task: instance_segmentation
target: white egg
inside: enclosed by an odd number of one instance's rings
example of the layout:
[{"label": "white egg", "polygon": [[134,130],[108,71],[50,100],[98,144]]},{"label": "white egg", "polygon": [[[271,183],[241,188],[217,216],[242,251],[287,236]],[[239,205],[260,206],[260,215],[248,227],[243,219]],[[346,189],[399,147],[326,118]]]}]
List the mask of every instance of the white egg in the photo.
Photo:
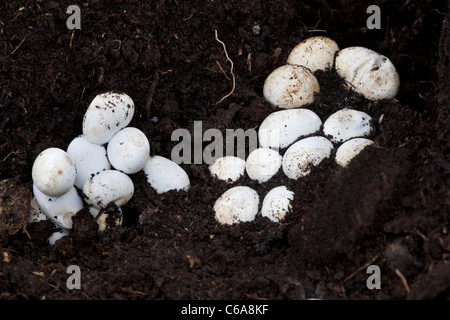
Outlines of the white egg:
[{"label": "white egg", "polygon": [[48,148],[40,153],[35,160],[32,169],[32,179],[37,188],[43,193],[48,196],[55,197],[63,195],[73,187],[76,177],[76,169],[70,157],[64,150],[57,148]]},{"label": "white egg", "polygon": [[346,167],[351,161],[356,156],[366,147],[373,144],[373,141],[368,139],[362,138],[357,138],[346,141],[337,149],[335,159],[338,164],[343,167]]},{"label": "white egg", "polygon": [[57,197],[52,197],[48,196],[43,193],[37,188],[36,184],[33,184],[33,191],[34,197],[41,211],[58,227],[65,229],[72,229],[72,218],[77,212],[83,208],[83,203],[82,198],[78,194],[74,186],[68,192],[61,196]]},{"label": "white egg", "polygon": [[132,127],[128,127],[121,130],[114,135],[109,142],[107,148],[107,155],[112,166],[117,170],[119,170],[127,174],[133,174],[143,169],[149,157],[150,151],[150,144],[145,134],[139,129]]},{"label": "white egg", "polygon": [[282,157],[277,151],[267,148],[259,148],[252,151],[247,158],[246,163],[246,171],[248,175],[252,180],[256,180],[260,183],[266,182],[276,174],[281,166],[282,161]]},{"label": "white egg", "polygon": [[294,199],[294,192],[288,190],[286,186],[280,186],[276,187],[269,191],[263,200],[261,212],[262,216],[268,218],[274,222],[278,222],[285,218],[286,214],[292,209],[291,201]]},{"label": "white egg", "polygon": [[258,135],[259,143],[261,147],[266,148],[278,149],[287,147],[301,137],[313,134],[321,130],[322,122],[318,115],[312,111],[307,109],[299,108],[297,109],[293,109],[277,111],[270,114],[264,119],[259,128]]},{"label": "white egg", "polygon": [[231,156],[218,157],[208,168],[209,168],[211,175],[219,179],[230,183],[234,182],[244,175],[245,171],[245,167],[246,163],[245,160],[239,157]]},{"label": "white egg", "polygon": [[313,102],[315,93],[320,91],[319,83],[310,70],[302,66],[291,65],[284,65],[276,69],[269,75],[265,81],[263,89],[263,94],[267,101],[283,109],[290,109],[300,107]]},{"label": "white egg", "polygon": [[[99,215],[100,210],[95,208],[91,207],[89,211],[91,215],[95,218],[98,225],[99,227],[97,231],[102,232],[109,228],[108,221],[107,223],[108,214],[106,213],[102,213],[100,217],[97,218],[98,213]],[[123,217],[124,216],[120,216],[118,217],[117,217],[115,221],[114,220],[116,226],[118,226],[122,225]],[[122,212],[121,208],[117,208],[121,214]]]},{"label": "white egg", "polygon": [[333,66],[335,55],[339,50],[337,43],[333,40],[327,37],[321,36],[317,36],[306,39],[297,45],[290,53],[287,60],[287,64],[301,65],[307,67],[313,72],[317,70],[327,70],[332,68]]},{"label": "white egg", "polygon": [[48,241],[50,245],[54,245],[56,242],[58,240],[64,237],[69,235],[70,233],[70,231],[63,229],[61,230],[63,231],[57,231],[53,233],[52,234],[48,239]]},{"label": "white egg", "polygon": [[232,225],[241,222],[246,222],[253,221],[258,213],[259,205],[259,197],[256,191],[246,186],[238,186],[230,189],[223,193],[215,203],[214,205],[215,219],[221,224]]},{"label": "white egg", "polygon": [[76,169],[76,173],[75,186],[82,190],[85,183],[91,176],[91,175],[101,171],[111,169],[111,166],[108,160],[105,147],[100,145],[89,142],[83,135],[82,135],[72,140],[67,149],[67,152],[74,164]]},{"label": "white egg", "polygon": [[97,95],[90,104],[84,116],[82,126],[83,134],[87,140],[93,143],[100,144],[108,143],[115,133],[127,126],[131,121],[134,114],[135,108],[133,100],[127,95],[123,93],[108,92]]},{"label": "white egg", "polygon": [[335,61],[335,66],[337,73],[354,87],[354,90],[370,100],[392,99],[397,95],[400,84],[400,79],[396,69],[392,62],[386,57],[370,49],[356,46],[343,49],[338,54]]},{"label": "white egg", "polygon": [[372,127],[370,122],[372,119],[369,115],[361,111],[345,108],[330,115],[323,125],[323,133],[331,139],[334,143],[343,142],[356,137],[362,137],[370,135],[372,131]]},{"label": "white egg", "polygon": [[134,186],[130,177],[120,171],[114,170],[105,170],[94,175],[87,180],[83,187],[83,193],[87,203],[97,209],[105,208],[110,202],[114,202],[119,207],[127,203],[132,197],[134,193]]},{"label": "white egg", "polygon": [[183,190],[187,191],[190,185],[190,181],[188,176],[184,169],[170,159],[165,158],[161,156],[156,155],[149,158],[147,162],[144,167],[144,173],[146,174],[148,182],[158,193],[164,193],[171,190]]},{"label": "white egg", "polygon": [[286,151],[283,157],[282,169],[286,176],[291,179],[297,179],[309,174],[311,170],[311,166],[318,166],[325,158],[329,158],[334,145],[326,138],[318,136],[313,137],[310,137],[300,140],[289,147]]}]

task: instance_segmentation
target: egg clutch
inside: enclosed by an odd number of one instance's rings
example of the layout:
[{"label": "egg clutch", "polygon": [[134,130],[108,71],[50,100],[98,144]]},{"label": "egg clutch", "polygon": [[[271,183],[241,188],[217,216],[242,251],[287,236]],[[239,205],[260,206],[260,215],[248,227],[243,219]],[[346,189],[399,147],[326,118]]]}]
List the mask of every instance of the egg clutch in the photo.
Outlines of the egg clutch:
[{"label": "egg clutch", "polygon": [[[286,64],[271,72],[264,83],[263,94],[266,100],[281,109],[272,113],[260,124],[258,134],[258,148],[250,153],[246,159],[230,156],[217,158],[209,167],[211,177],[233,183],[246,173],[252,179],[264,184],[281,169],[289,179],[298,179],[309,174],[311,167],[319,165],[324,158],[329,158],[336,146],[335,161],[345,168],[354,157],[373,142],[366,138],[372,133],[371,116],[361,111],[344,108],[329,116],[324,122],[312,111],[304,107],[314,101],[315,94],[320,91],[320,85],[314,75],[315,70],[328,70],[332,68],[345,80],[349,87],[369,100],[393,99],[399,90],[399,76],[389,59],[369,49],[361,47],[351,47],[340,50],[334,41],[325,37],[312,37],[302,42],[291,51]],[[135,111],[134,101],[125,93],[107,92],[96,95],[83,115],[82,134],[71,141],[67,149],[49,148],[41,152],[34,161],[32,171],[34,201],[39,210],[40,219],[50,219],[61,231],[56,232],[48,239],[51,244],[72,230],[72,217],[87,204],[101,231],[107,228],[105,209],[113,202],[119,209],[133,198],[134,186],[130,176],[143,170],[149,184],[159,193],[175,190],[189,190],[190,179],[184,170],[174,161],[158,155],[150,155],[150,142],[140,129],[129,126]],[[284,186],[279,186],[266,193],[260,211],[259,194],[248,186],[234,186],[219,197],[213,208],[218,223],[231,225],[240,222],[252,221],[259,212],[264,216],[275,222],[281,221],[290,209],[294,194]],[[286,149],[282,157],[278,149]],[[121,224],[120,217],[115,223]]]}]

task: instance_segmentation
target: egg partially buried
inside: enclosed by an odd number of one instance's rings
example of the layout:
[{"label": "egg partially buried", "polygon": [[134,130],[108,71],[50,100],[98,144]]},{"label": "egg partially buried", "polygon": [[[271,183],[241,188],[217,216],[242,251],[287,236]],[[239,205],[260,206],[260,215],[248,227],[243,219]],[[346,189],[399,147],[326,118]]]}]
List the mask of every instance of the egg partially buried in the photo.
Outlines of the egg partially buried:
[{"label": "egg partially buried", "polygon": [[311,170],[311,166],[318,166],[325,158],[329,158],[334,145],[326,138],[318,136],[313,137],[309,137],[298,141],[289,147],[284,154],[282,166],[283,171],[288,178],[295,180],[309,174]]},{"label": "egg partially buried", "polygon": [[361,94],[367,99],[372,100],[392,99],[397,95],[400,85],[400,80],[396,69],[392,62],[386,57],[368,48],[355,46],[343,49],[338,54],[335,61],[335,69],[340,76],[354,87],[355,91]]},{"label": "egg partially buried", "polygon": [[209,167],[209,170],[212,176],[225,181],[231,183],[237,180],[244,175],[246,162],[241,158],[233,156],[225,156],[217,158]]},{"label": "egg partially buried", "polygon": [[339,51],[339,47],[335,41],[327,37],[321,36],[311,37],[299,43],[290,53],[287,60],[287,64],[301,65],[307,67],[313,72],[317,70],[327,70],[332,68],[333,66],[335,54]]},{"label": "egg partially buried", "polygon": [[335,143],[344,142],[352,138],[368,136],[372,131],[372,127],[370,122],[372,119],[369,115],[361,111],[345,108],[330,115],[324,123],[323,128],[323,133],[331,139]]},{"label": "egg partially buried", "polygon": [[241,222],[246,222],[253,221],[258,213],[259,205],[259,197],[256,191],[249,187],[245,186],[237,186],[225,191],[216,201],[213,208],[215,213],[215,217],[218,222],[222,224],[232,225]]},{"label": "egg partially buried", "polygon": [[76,177],[76,168],[71,158],[64,150],[57,148],[48,148],[41,152],[34,161],[32,169],[32,178],[33,182],[40,191],[46,195],[52,197],[57,197],[62,195],[69,191],[74,185]]},{"label": "egg partially buried", "polygon": [[263,94],[267,101],[283,109],[290,109],[299,107],[313,102],[315,93],[320,91],[320,87],[318,81],[311,71],[307,68],[302,66],[286,64],[271,72],[265,81],[263,89]]},{"label": "egg partially buried", "polygon": [[251,152],[247,158],[246,163],[246,171],[248,175],[252,180],[256,180],[260,183],[266,182],[276,174],[281,166],[282,160],[282,156],[278,152],[278,151],[267,148],[258,148]]},{"label": "egg partially buried", "polygon": [[73,187],[67,192],[63,195],[58,197],[51,197],[46,195],[39,190],[35,184],[33,184],[33,191],[34,197],[40,209],[56,226],[61,228],[70,230],[72,227],[72,222],[71,218],[80,210],[83,208],[83,202],[81,198],[78,194],[75,188]]},{"label": "egg partially buried", "polygon": [[292,207],[291,202],[294,198],[294,192],[288,190],[286,186],[280,186],[274,188],[268,192],[263,201],[261,211],[262,216],[268,218],[274,222],[278,222],[282,220]]},{"label": "egg partially buried", "polygon": [[270,114],[264,119],[259,128],[258,135],[259,142],[261,147],[275,149],[288,147],[300,137],[310,135],[317,132],[321,129],[322,122],[318,115],[309,109],[297,108],[296,109],[284,110],[274,112]]},{"label": "egg partially buried", "polygon": [[101,171],[111,169],[111,166],[107,157],[106,150],[104,146],[89,142],[83,135],[82,135],[72,140],[67,149],[68,154],[74,163],[76,170],[75,186],[82,190],[85,182],[89,179],[91,175]]},{"label": "egg partially buried", "polygon": [[98,173],[89,178],[85,183],[83,187],[83,193],[87,203],[97,209],[105,208],[110,202],[114,202],[118,208],[119,207],[127,203],[132,197],[134,193],[134,186],[130,177],[120,171],[114,170],[106,170]]},{"label": "egg partially buried", "polygon": [[345,168],[351,161],[355,157],[366,147],[373,144],[373,141],[368,139],[362,138],[357,138],[346,141],[337,149],[335,159],[336,163]]},{"label": "egg partially buried", "polygon": [[149,157],[150,149],[150,144],[145,134],[139,129],[132,127],[128,127],[121,130],[114,135],[109,142],[107,148],[107,155],[112,166],[117,170],[119,170],[127,174],[133,174],[143,169]]},{"label": "egg partially buried", "polygon": [[148,182],[159,194],[164,193],[171,190],[183,190],[187,191],[190,185],[190,181],[188,176],[184,169],[170,159],[165,158],[161,156],[156,155],[148,158],[143,170],[147,177]]},{"label": "egg partially buried", "polygon": [[127,95],[123,93],[111,92],[106,92],[98,95],[92,100],[84,116],[82,126],[83,134],[87,140],[93,143],[100,144],[108,143],[115,133],[127,126],[131,122],[135,108],[133,100]]}]

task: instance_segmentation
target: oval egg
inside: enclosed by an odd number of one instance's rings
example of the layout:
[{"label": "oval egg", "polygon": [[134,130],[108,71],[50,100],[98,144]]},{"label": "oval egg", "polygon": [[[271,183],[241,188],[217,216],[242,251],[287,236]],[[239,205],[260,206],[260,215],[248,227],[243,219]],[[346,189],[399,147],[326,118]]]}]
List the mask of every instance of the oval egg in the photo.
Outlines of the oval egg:
[{"label": "oval egg", "polygon": [[274,188],[268,192],[263,201],[261,211],[262,216],[268,218],[274,222],[279,222],[286,217],[285,216],[292,208],[291,202],[294,198],[294,192],[288,190],[286,186],[280,186]]},{"label": "oval egg", "polygon": [[82,190],[85,183],[90,177],[91,175],[101,171],[111,169],[111,166],[107,157],[106,150],[103,146],[89,142],[83,135],[82,135],[72,140],[67,149],[67,154],[71,157],[76,169],[76,173],[75,186]]},{"label": "oval egg", "polygon": [[150,151],[150,144],[145,134],[139,129],[132,127],[128,127],[121,130],[114,135],[109,142],[107,148],[107,153],[110,163],[114,168],[127,174],[133,174],[143,169],[149,157]]},{"label": "oval egg", "polygon": [[291,65],[287,64],[276,69],[266,78],[263,89],[263,95],[268,102],[283,109],[290,109],[299,107],[313,102],[315,93],[320,91],[319,83],[310,70],[303,66]]},{"label": "oval egg", "polygon": [[93,143],[100,144],[108,143],[115,133],[126,127],[131,121],[134,114],[135,108],[133,100],[127,95],[123,93],[112,92],[108,92],[97,95],[90,104],[84,116],[82,126],[83,134],[87,140]]},{"label": "oval egg", "polygon": [[333,66],[335,54],[339,51],[339,47],[335,41],[327,37],[321,36],[307,38],[297,45],[290,53],[287,60],[287,64],[301,65],[306,67],[313,72],[317,70],[327,70],[332,68]]},{"label": "oval egg", "polygon": [[127,203],[132,197],[134,193],[134,186],[130,177],[120,171],[114,170],[105,170],[94,175],[87,180],[83,187],[83,193],[87,203],[97,209],[105,208],[110,202],[114,202],[118,208],[119,207]]},{"label": "oval egg", "polygon": [[352,138],[358,137],[362,137],[370,135],[373,129],[370,122],[372,119],[369,115],[364,112],[352,109],[344,108],[330,115],[324,123],[323,128],[323,133],[335,143],[344,142]]},{"label": "oval egg", "polygon": [[241,222],[246,222],[253,221],[258,213],[259,205],[259,197],[256,191],[246,186],[237,186],[225,191],[216,201],[214,205],[215,219],[221,224],[232,225]]},{"label": "oval egg", "polygon": [[143,170],[147,177],[148,183],[159,193],[164,193],[171,190],[182,190],[187,191],[190,185],[190,181],[188,176],[184,169],[170,159],[165,158],[161,156],[156,155],[149,158],[145,165]]},{"label": "oval egg", "polygon": [[230,183],[234,182],[244,175],[246,162],[241,158],[233,156],[226,156],[218,158],[208,167],[211,175],[219,179]]},{"label": "oval egg", "polygon": [[40,153],[34,161],[32,169],[32,178],[33,182],[40,191],[46,195],[52,197],[57,197],[62,195],[69,191],[73,187],[76,177],[76,171],[75,166],[69,155],[64,150],[57,148],[48,148]]},{"label": "oval egg", "polygon": [[289,147],[286,151],[283,157],[282,169],[286,176],[291,179],[297,179],[309,174],[312,166],[318,166],[325,158],[329,158],[334,145],[327,139],[323,137],[315,136],[313,137],[309,137],[298,141]]},{"label": "oval egg", "polygon": [[260,183],[266,182],[276,174],[281,166],[282,161],[282,157],[277,151],[267,148],[259,148],[252,151],[247,158],[246,163],[246,170],[247,174],[252,180],[256,180]]},{"label": "oval egg", "polygon": [[396,69],[392,62],[386,57],[368,48],[355,46],[343,49],[338,54],[335,61],[335,68],[337,72],[342,78],[353,86],[355,91],[361,94],[367,99],[372,100],[392,99],[397,95],[400,85],[400,79]]},{"label": "oval egg", "polygon": [[299,109],[293,109],[277,111],[270,114],[264,119],[259,128],[258,135],[259,142],[261,147],[266,148],[278,149],[287,147],[301,137],[313,134],[321,130],[322,122],[318,115],[309,109],[297,108]]},{"label": "oval egg", "polygon": [[337,149],[335,159],[336,163],[345,168],[351,161],[355,157],[366,147],[373,144],[373,141],[368,139],[362,138],[357,138],[346,141]]}]

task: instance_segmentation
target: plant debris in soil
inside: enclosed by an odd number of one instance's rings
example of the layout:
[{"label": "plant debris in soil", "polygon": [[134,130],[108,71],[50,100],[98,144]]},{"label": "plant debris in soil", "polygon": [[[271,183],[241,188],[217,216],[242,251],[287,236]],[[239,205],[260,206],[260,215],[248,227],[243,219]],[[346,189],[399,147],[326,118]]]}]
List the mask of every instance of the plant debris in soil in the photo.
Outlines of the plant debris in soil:
[{"label": "plant debris in soil", "polygon": [[[166,299],[270,299],[274,300],[331,299],[450,299],[449,161],[450,45],[448,9],[445,1],[320,1],[148,1],[81,1],[81,30],[66,28],[68,1],[26,1],[2,1],[0,13],[0,299]],[[115,90],[127,93],[136,103],[136,113],[130,125],[141,129],[150,139],[151,153],[169,157],[177,141],[170,141],[173,130],[183,127],[193,133],[194,121],[202,121],[202,131],[215,127],[220,130],[256,128],[268,114],[277,110],[261,97],[264,80],[272,70],[284,64],[291,49],[303,39],[316,35],[327,35],[341,47],[365,46],[390,57],[401,77],[401,88],[396,100],[371,102],[350,90],[334,71],[315,72],[322,89],[308,108],[317,113],[323,121],[334,112],[347,106],[370,114],[375,131],[370,138],[374,141],[346,168],[339,167],[331,157],[312,169],[311,174],[296,181],[287,179],[281,171],[267,183],[259,184],[246,176],[231,184],[211,178],[206,164],[181,164],[191,179],[190,190],[157,194],[149,185],[143,172],[131,176],[135,185],[135,196],[123,209],[123,224],[100,233],[87,207],[76,214],[72,232],[51,246],[46,239],[56,230],[50,221],[28,224],[32,197],[31,167],[36,156],[47,147],[66,148],[72,139],[81,134],[81,122],[87,106],[98,93]],[[245,185],[256,189],[261,199],[275,186],[285,185],[295,193],[293,207],[281,224],[259,216],[253,221],[230,226],[221,225],[214,219],[213,202],[233,185]],[[381,30],[366,29],[367,7],[372,4],[381,6]],[[82,289],[73,291],[66,287],[69,265],[80,266]],[[381,267],[381,290],[366,288],[368,265]],[[215,32],[227,47],[222,46],[215,38]],[[235,65],[231,74],[229,58]]]}]

